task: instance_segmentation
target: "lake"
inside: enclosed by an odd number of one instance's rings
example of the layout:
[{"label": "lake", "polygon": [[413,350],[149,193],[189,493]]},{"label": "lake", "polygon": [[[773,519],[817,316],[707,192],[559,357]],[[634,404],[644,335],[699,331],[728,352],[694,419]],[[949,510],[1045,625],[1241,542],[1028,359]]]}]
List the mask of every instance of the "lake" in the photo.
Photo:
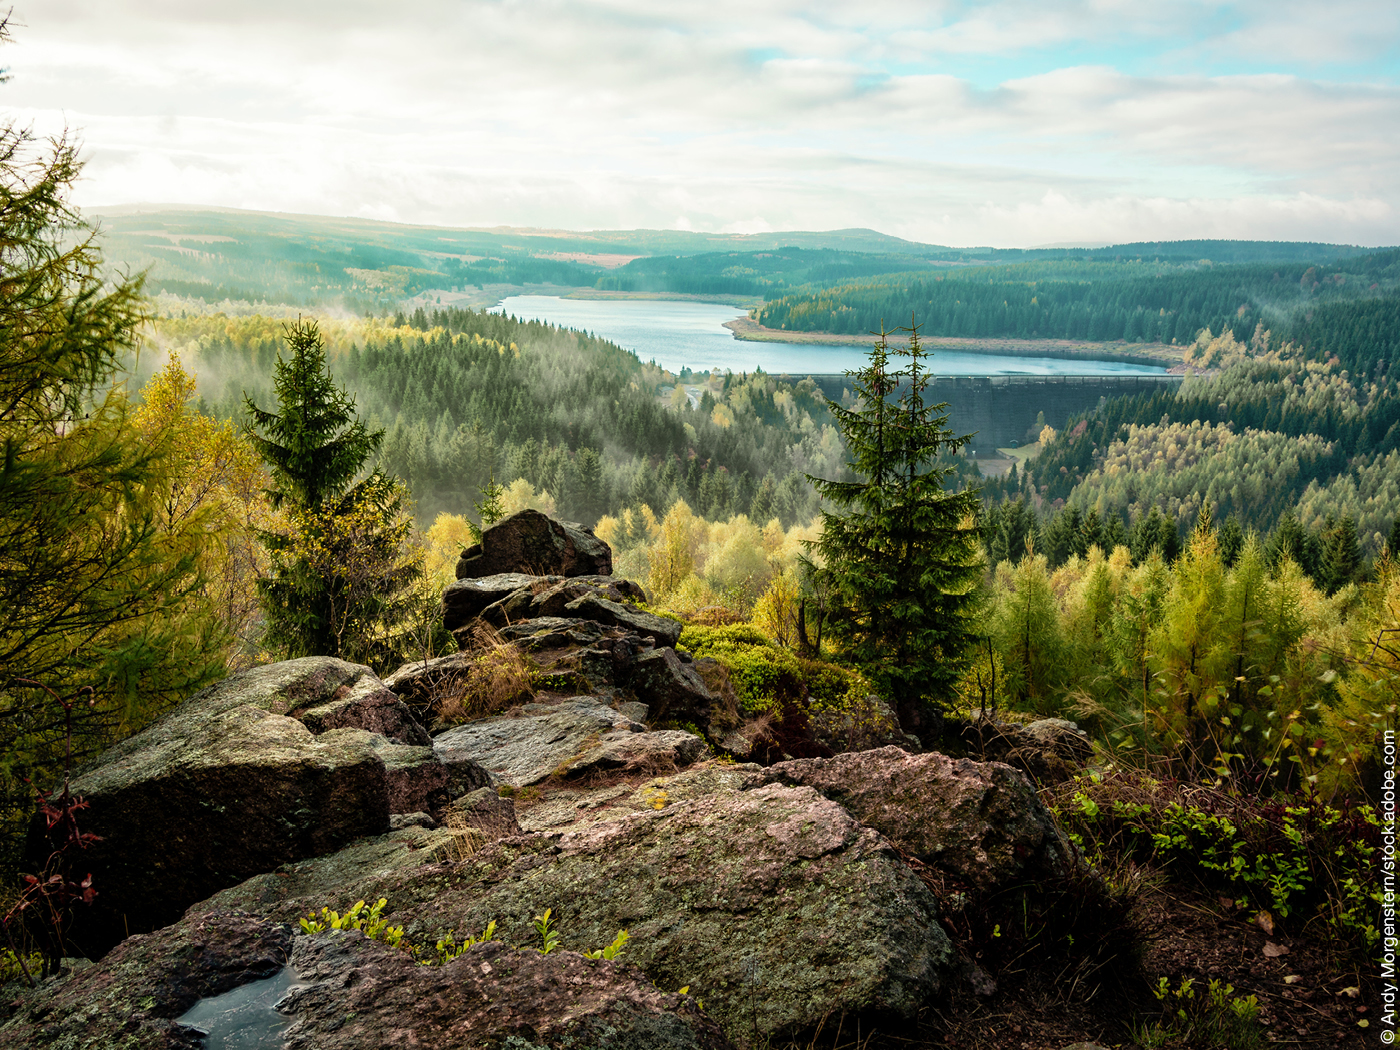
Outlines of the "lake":
[{"label": "lake", "polygon": [[[494,310],[525,320],[539,320],[563,327],[588,331],[677,373],[685,366],[697,371],[715,368],[741,373],[759,368],[773,375],[837,374],[865,365],[869,348],[862,345],[773,343],[736,340],[722,324],[746,314],[740,308],[700,302],[659,300],[595,300],[523,295],[505,298]],[[1155,375],[1165,373],[1165,368],[1121,362],[970,353],[938,350],[932,360],[934,374],[987,376],[1004,375],[1061,376]]]}]

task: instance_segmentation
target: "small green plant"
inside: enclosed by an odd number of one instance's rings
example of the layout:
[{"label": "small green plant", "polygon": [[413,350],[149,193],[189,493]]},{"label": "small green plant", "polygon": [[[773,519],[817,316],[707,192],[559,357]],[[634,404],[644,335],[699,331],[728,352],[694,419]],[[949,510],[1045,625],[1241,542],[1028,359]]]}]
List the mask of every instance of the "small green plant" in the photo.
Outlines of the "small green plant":
[{"label": "small green plant", "polygon": [[557,929],[551,921],[552,909],[546,909],[541,915],[537,915],[532,924],[541,938],[542,947],[537,949],[542,955],[547,955],[558,947],[559,937]]},{"label": "small green plant", "polygon": [[1183,976],[1174,989],[1168,977],[1160,977],[1153,995],[1163,1004],[1163,1015],[1154,1025],[1136,1032],[1136,1041],[1148,1050],[1153,1050],[1171,1041],[1197,1047],[1224,1050],[1252,1050],[1264,1044],[1264,1034],[1259,1022],[1260,1007],[1256,996],[1235,997],[1233,986],[1213,979],[1199,995],[1198,984],[1193,978]]},{"label": "small green plant", "polygon": [[[305,934],[318,933],[327,930],[356,930],[362,932],[368,939],[380,941],[392,947],[400,947],[404,936],[403,926],[393,927],[381,914],[388,903],[386,898],[380,898],[373,906],[365,910],[366,903],[363,899],[358,901],[343,915],[327,907],[323,907],[318,918],[314,913],[301,919],[300,925]],[[412,951],[412,945],[404,945],[408,950]]]},{"label": "small green plant", "polygon": [[630,934],[625,930],[621,930],[610,945],[602,949],[583,953],[586,958],[595,960],[599,959],[610,960],[615,959],[625,948],[630,939]]},{"label": "small green plant", "polygon": [[[452,930],[438,939],[431,950],[413,944],[405,939],[403,926],[391,926],[382,913],[388,905],[387,898],[381,898],[372,906],[367,908],[365,900],[358,900],[344,915],[326,907],[300,919],[300,930],[306,934],[316,934],[330,930],[357,930],[369,938],[406,952],[423,965],[445,965],[477,946],[496,939],[497,923],[492,919],[481,934],[458,943]],[[540,937],[541,947],[531,949],[545,956],[560,947],[560,934],[551,909],[535,916],[532,925]],[[628,930],[620,930],[610,945],[598,950],[583,952],[584,957],[594,960],[614,960],[623,952],[631,940]],[[13,957],[13,953],[0,953],[0,983],[7,979],[7,956]]]},{"label": "small green plant", "polygon": [[443,965],[459,957],[477,945],[486,943],[494,939],[497,923],[492,919],[480,937],[475,938],[468,936],[460,945],[455,942],[454,933],[450,932],[437,940],[435,947],[435,957],[419,961],[425,965],[437,964]]},{"label": "small green plant", "polygon": [[1120,772],[1107,777],[1084,777],[1055,804],[1071,840],[1099,862],[1112,858],[1152,863],[1165,872],[1194,881],[1216,893],[1228,893],[1238,909],[1267,912],[1298,927],[1317,920],[1338,945],[1365,955],[1374,949],[1380,937],[1373,921],[1381,899],[1372,872],[1379,843],[1377,812],[1371,807],[1329,802],[1310,794],[1288,797],[1260,798],[1209,788],[1193,788]]}]

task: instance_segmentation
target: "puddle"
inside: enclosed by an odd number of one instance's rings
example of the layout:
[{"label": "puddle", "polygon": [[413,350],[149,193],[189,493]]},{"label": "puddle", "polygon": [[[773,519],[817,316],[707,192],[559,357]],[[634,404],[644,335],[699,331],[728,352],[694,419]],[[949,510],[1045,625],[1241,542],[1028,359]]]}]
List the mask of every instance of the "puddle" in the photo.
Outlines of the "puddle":
[{"label": "puddle", "polygon": [[202,999],[176,1021],[182,1024],[192,1026],[208,1033],[204,1043],[205,1050],[282,1050],[284,1032],[293,1019],[276,1011],[274,1007],[291,989],[305,986],[292,967],[288,966],[272,977],[249,983],[218,996]]}]

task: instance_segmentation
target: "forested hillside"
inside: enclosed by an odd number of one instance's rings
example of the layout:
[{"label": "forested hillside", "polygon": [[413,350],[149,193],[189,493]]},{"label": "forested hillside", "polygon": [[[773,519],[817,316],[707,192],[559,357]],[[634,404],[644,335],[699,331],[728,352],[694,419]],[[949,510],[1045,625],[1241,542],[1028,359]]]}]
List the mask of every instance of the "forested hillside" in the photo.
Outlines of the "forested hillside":
[{"label": "forested hillside", "polygon": [[[821,395],[812,381],[782,381],[763,374],[695,378],[677,394],[679,380],[602,339],[491,313],[457,310],[410,318],[325,323],[332,371],[355,395],[364,418],[387,431],[378,464],[408,482],[424,524],[441,512],[465,513],[491,478],[505,485],[522,478],[537,492],[547,491],[560,514],[587,522],[644,504],[662,513],[681,498],[709,519],[747,513],[762,523],[775,516],[788,525],[811,518],[817,503],[804,474],[837,475],[845,454]],[[241,418],[245,393],[265,402],[282,338],[282,322],[269,317],[162,318],[155,326],[155,343],[199,375],[201,396],[211,412],[226,418]]]},{"label": "forested hillside", "polygon": [[[1323,307],[1346,302],[1348,311],[1385,310],[1400,282],[1400,253],[1389,250],[1328,265],[1305,262],[1216,266],[1208,264],[1170,265],[1150,261],[1025,263],[1020,265],[953,269],[936,274],[899,274],[863,282],[793,292],[752,311],[753,318],[768,328],[857,334],[918,320],[926,336],[1007,337],[1187,344],[1204,328],[1219,334],[1228,327],[1239,341],[1246,341],[1261,321],[1284,337],[1312,346],[1311,313]],[[1337,322],[1319,322],[1336,338],[1345,338]],[[1353,325],[1358,336],[1366,324],[1358,319]]]},{"label": "forested hillside", "polygon": [[[1235,519],[1242,527],[1270,534],[1286,517],[1319,536],[1340,522],[1349,522],[1364,553],[1379,555],[1400,512],[1400,391],[1388,363],[1400,339],[1400,300],[1390,298],[1319,307],[1297,325],[1301,343],[1280,342],[1261,326],[1242,344],[1228,331],[1214,339],[1203,336],[1188,348],[1187,360],[1208,370],[1188,377],[1178,391],[1114,399],[1063,429],[1023,471],[988,483],[983,490],[989,502],[1020,496],[1048,510],[1061,503],[1073,514],[1095,513],[1099,520],[1140,521],[1156,507],[1181,532],[1189,529],[1203,505],[1220,520]],[[1061,560],[1069,551],[1056,548],[1048,553]],[[1302,559],[1311,572],[1316,558]]]}]

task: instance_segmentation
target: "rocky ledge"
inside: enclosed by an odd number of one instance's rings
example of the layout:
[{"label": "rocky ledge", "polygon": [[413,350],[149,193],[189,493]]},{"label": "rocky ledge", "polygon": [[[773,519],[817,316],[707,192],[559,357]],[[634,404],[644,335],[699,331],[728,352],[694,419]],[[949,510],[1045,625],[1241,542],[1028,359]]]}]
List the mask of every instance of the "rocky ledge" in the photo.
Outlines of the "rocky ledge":
[{"label": "rocky ledge", "polygon": [[[281,1000],[286,1047],[719,1047],[811,1033],[831,1016],[905,1024],[971,974],[946,932],[936,885],[1035,893],[1036,882],[1083,870],[1023,773],[1011,767],[886,747],[762,765],[746,762],[734,699],[706,685],[705,667],[675,648],[680,625],[639,608],[640,588],[597,571],[611,562],[575,527],[527,517],[498,524],[465,564],[501,570],[457,581],[444,596],[444,615],[467,647],[462,653],[407,665],[382,682],[367,668],[327,658],[298,659],[231,676],[104,755],[73,784],[90,805],[82,824],[104,838],[84,859],[100,895],[66,932],[68,945],[93,959],[31,990],[10,984],[0,998],[0,1047],[196,1047],[200,1036],[177,1019],[194,1001],[293,966],[301,986]],[[476,632],[489,627],[498,646],[531,658],[534,697],[461,725],[438,725],[445,699],[459,694],[482,660]],[[379,899],[404,938],[398,949],[350,931],[298,932],[301,917]],[[441,965],[419,965],[441,938],[474,936],[494,924],[495,939]],[[543,955],[536,920],[549,908],[559,935],[558,949]],[[585,958],[626,930],[631,937],[620,960]]]}]

